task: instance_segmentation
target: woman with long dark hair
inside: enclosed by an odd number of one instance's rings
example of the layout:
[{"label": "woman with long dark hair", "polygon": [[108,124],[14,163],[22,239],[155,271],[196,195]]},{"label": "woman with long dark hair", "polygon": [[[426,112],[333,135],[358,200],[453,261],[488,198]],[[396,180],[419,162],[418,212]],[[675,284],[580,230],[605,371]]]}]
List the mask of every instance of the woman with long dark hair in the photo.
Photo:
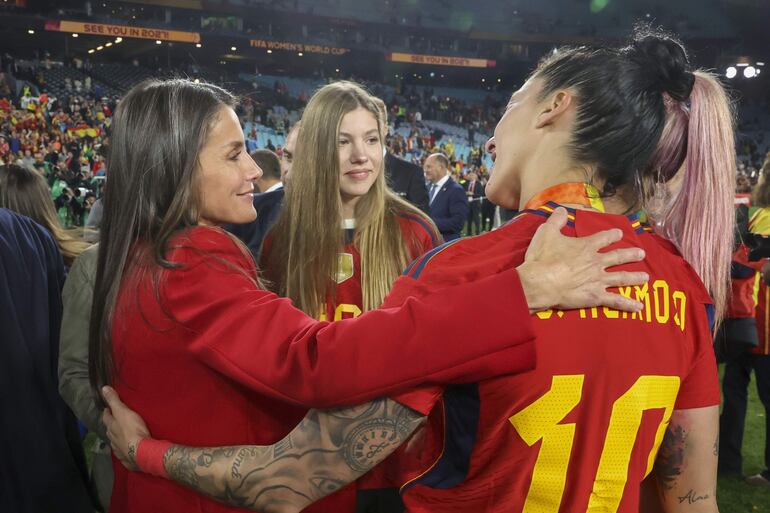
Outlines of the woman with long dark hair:
[{"label": "woman with long dark hair", "polygon": [[[653,469],[664,511],[717,512],[716,487],[719,387],[710,329],[722,319],[729,282],[735,151],[730,107],[726,94],[714,75],[692,69],[681,43],[658,32],[640,31],[626,48],[566,48],[545,59],[511,99],[487,146],[496,162],[486,193],[498,205],[523,211],[514,221],[491,233],[449,244],[440,253],[425,257],[398,282],[387,302],[447,284],[463,282],[463,273],[471,267],[481,275],[493,274],[512,262],[521,262],[534,231],[561,205],[570,208],[569,234],[580,235],[611,226],[623,230],[625,244],[640,244],[648,254],[644,262],[628,267],[650,273],[649,283],[619,290],[644,302],[644,311],[630,315],[612,309],[546,310],[533,316],[539,359],[535,370],[474,385],[422,390],[341,410],[311,411],[299,426],[276,445],[198,449],[145,439],[146,429],[110,395],[110,401],[123,421],[111,426],[111,436],[124,455],[139,444],[137,463],[143,470],[175,480],[222,501],[262,511],[293,512],[367,471],[407,438],[429,415],[429,434],[420,450],[425,465],[405,470],[404,500],[411,512],[535,512],[582,511],[639,512],[641,483]],[[658,233],[638,216],[654,197],[657,190],[656,210],[648,212]]]},{"label": "woman with long dark hair", "polygon": [[[158,435],[192,444],[271,443],[281,438],[304,416],[307,407],[349,404],[402,390],[421,382],[441,383],[473,380],[530,368],[534,356],[527,310],[552,305],[592,302],[633,307],[637,303],[605,290],[619,281],[641,282],[643,274],[605,273],[603,267],[640,258],[636,249],[597,255],[596,250],[618,236],[610,231],[578,242],[558,235],[558,221],[545,228],[519,273],[512,266],[492,277],[453,287],[420,299],[407,299],[399,306],[365,313],[362,317],[330,324],[316,321],[261,287],[249,251],[219,227],[224,224],[253,221],[253,182],[260,172],[246,152],[242,131],[233,108],[236,99],[220,87],[183,80],[149,81],[134,87],[120,102],[113,120],[109,159],[111,180],[104,199],[104,215],[90,329],[90,376],[95,389],[112,382],[130,405],[142,413]],[[220,511],[227,508],[172,484],[117,467],[110,511]],[[501,333],[492,323],[505,315],[519,325],[511,332]],[[583,273],[570,272],[560,261],[566,253]],[[501,296],[493,305],[484,302],[491,294]],[[556,292],[551,279],[568,285]],[[469,314],[479,319],[478,326],[464,320]],[[554,240],[564,251],[551,254]]]}]

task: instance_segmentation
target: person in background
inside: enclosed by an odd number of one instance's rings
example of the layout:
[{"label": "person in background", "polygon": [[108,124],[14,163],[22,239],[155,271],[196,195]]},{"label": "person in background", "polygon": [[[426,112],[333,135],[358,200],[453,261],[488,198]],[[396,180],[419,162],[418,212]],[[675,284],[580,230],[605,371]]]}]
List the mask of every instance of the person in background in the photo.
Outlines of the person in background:
[{"label": "person in background", "polygon": [[[428,196],[422,169],[417,165],[395,156],[388,149],[383,143],[385,177],[388,185],[396,194],[424,212],[428,213]],[[386,105],[380,98],[373,97],[380,113],[381,123],[384,128],[386,136],[389,129]]]},{"label": "person in background", "polygon": [[[770,411],[770,343],[768,315],[770,308],[770,264],[766,258],[750,262],[746,244],[740,244],[734,255],[732,270],[733,299],[730,304],[730,318],[716,341],[717,353],[726,361],[722,385],[724,399],[722,412],[720,416],[719,469],[720,475],[743,477],[743,464],[742,451],[749,386],[752,370],[755,375],[758,395],[765,411],[765,445],[763,461],[765,469],[745,479],[751,484],[770,488]],[[770,174],[763,173],[753,193],[752,207],[738,206],[739,232],[770,237]]]},{"label": "person in background", "polygon": [[[365,311],[377,308],[402,270],[415,258],[436,246],[440,237],[430,219],[387,187],[383,171],[383,120],[374,98],[352,82],[337,82],[321,88],[308,103],[302,118],[302,135],[297,144],[294,163],[299,166],[292,171],[291,186],[287,190],[283,208],[266,244],[262,265],[265,277],[272,283],[276,292],[292,299],[295,305],[306,313],[328,320],[356,317]],[[328,123],[338,127],[338,134],[325,128]]]},{"label": "person in background", "polygon": [[284,146],[281,155],[281,182],[286,185],[292,170],[293,162],[296,149],[297,139],[301,130],[301,119],[291,127],[286,137]]},{"label": "person in background", "polygon": [[30,219],[4,208],[0,208],[0,360],[0,502],[0,511],[18,513],[60,512],[65,513],[93,513],[94,505],[89,490],[86,464],[76,419],[59,395],[57,384],[56,365],[59,347],[59,331],[62,313],[61,292],[65,270],[56,242],[50,233]]},{"label": "person in background", "polygon": [[56,214],[49,190],[44,178],[38,173],[33,170],[20,166],[12,164],[0,167],[0,207],[9,209],[31,218],[50,232],[56,241],[67,268],[71,266],[75,258],[91,244],[74,235],[72,231],[63,229]]},{"label": "person in background", "polygon": [[88,367],[88,353],[89,331],[93,294],[98,258],[98,243],[83,252],[74,262],[67,276],[62,292],[63,311],[60,334],[59,357],[58,361],[59,393],[75,415],[97,438],[92,449],[93,453],[91,461],[91,481],[101,507],[104,512],[108,512],[113,482],[113,474],[110,449],[106,434],[106,429],[101,419],[101,410],[97,405],[89,380]]},{"label": "person in background", "polygon": [[438,228],[444,240],[449,241],[459,238],[463,227],[467,219],[469,208],[465,192],[461,186],[449,176],[449,161],[443,153],[434,153],[427,157],[423,166],[426,178],[430,185],[428,190],[429,200],[429,210],[431,218]]},{"label": "person in background", "polygon": [[482,201],[485,197],[484,188],[475,171],[471,171],[468,175],[465,185],[466,194],[469,205],[467,223],[467,235],[477,235],[481,233],[481,219]]}]

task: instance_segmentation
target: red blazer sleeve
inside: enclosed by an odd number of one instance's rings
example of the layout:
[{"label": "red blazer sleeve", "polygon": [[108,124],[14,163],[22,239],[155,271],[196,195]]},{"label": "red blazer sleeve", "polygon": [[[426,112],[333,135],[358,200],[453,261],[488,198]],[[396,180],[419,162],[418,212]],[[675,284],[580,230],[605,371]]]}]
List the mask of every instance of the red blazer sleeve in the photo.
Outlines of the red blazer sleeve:
[{"label": "red blazer sleeve", "polygon": [[[401,393],[419,384],[439,384],[477,381],[530,368],[534,365],[534,339],[525,298],[516,271],[512,270],[475,282],[444,289],[419,299],[405,294],[398,305],[367,312],[358,318],[329,323],[314,320],[292,306],[291,301],[259,288],[241,269],[250,267],[248,259],[225,233],[208,231],[217,234],[217,242],[206,249],[207,257],[198,249],[180,249],[175,260],[186,263],[182,268],[168,271],[164,280],[162,298],[169,313],[189,331],[189,350],[213,369],[262,394],[302,406],[324,408],[347,404],[357,404],[373,398]],[[501,320],[513,329],[500,329]],[[500,298],[490,303],[488,297]],[[469,324],[468,317],[478,320]]]}]

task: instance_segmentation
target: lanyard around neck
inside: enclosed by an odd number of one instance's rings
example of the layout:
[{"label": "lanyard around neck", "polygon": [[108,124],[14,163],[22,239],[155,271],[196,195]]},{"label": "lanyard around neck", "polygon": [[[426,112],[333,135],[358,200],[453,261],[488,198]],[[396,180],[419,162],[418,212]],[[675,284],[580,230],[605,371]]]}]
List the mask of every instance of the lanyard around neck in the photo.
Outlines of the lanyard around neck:
[{"label": "lanyard around neck", "polygon": [[553,202],[561,204],[572,204],[590,207],[600,212],[605,213],[604,205],[599,192],[593,185],[581,182],[569,182],[555,185],[544,190],[537,194],[527,202],[524,209],[535,209],[549,202]]}]

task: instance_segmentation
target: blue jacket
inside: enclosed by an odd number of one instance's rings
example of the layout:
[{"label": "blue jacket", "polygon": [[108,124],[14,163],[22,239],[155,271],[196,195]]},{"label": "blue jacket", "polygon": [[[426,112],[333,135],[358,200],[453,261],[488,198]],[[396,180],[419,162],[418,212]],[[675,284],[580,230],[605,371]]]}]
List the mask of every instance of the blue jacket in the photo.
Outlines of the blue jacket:
[{"label": "blue jacket", "polygon": [[465,190],[450,177],[439,190],[430,204],[430,216],[436,225],[446,242],[460,237],[462,229],[468,217],[469,207],[465,192]]}]

